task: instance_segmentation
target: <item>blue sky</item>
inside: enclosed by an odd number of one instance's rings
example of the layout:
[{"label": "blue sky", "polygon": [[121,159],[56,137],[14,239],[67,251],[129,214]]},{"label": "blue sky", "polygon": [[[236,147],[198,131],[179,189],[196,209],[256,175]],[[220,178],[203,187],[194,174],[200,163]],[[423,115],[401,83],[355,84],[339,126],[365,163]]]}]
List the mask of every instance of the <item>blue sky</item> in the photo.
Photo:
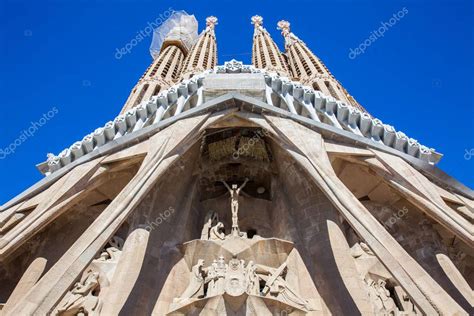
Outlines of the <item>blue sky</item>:
[{"label": "blue sky", "polygon": [[[148,50],[152,38],[147,38],[120,59],[115,58],[116,49],[125,46],[142,30],[169,8],[195,14],[202,30],[206,16],[215,15],[220,19],[216,31],[218,45],[219,63],[235,58],[250,64],[253,28],[249,20],[253,14],[264,16],[264,25],[282,49],[283,40],[275,25],[280,18],[290,20],[293,31],[322,59],[340,82],[375,116],[445,155],[438,167],[472,188],[474,184],[474,99],[474,54],[473,1],[341,1],[214,1],[48,0],[42,1],[0,0],[0,80],[1,104],[0,149],[4,149],[21,137],[23,131],[31,126],[31,122],[42,122],[31,137],[24,138],[13,154],[0,157],[0,173],[2,177],[0,200],[2,204],[42,178],[34,165],[45,160],[47,152],[59,152],[117,115],[133,86],[151,61]],[[350,49],[359,46],[374,31],[404,7],[408,12],[380,38],[354,59],[349,58]],[[49,110],[51,118],[40,120]]]}]

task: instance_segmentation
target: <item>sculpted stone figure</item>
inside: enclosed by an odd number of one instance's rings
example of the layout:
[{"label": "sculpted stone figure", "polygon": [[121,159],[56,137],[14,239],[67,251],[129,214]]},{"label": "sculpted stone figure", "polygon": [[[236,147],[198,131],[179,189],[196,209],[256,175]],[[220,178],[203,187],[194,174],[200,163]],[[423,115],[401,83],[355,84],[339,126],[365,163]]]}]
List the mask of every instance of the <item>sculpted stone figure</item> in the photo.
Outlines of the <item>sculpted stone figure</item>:
[{"label": "sculpted stone figure", "polygon": [[390,293],[386,286],[386,282],[381,279],[377,282],[370,278],[365,280],[369,287],[368,292],[369,298],[373,306],[374,310],[377,315],[381,314],[386,315],[395,315],[395,311],[398,310],[393,299],[390,297]]},{"label": "sculpted stone figure", "polygon": [[219,293],[216,286],[217,276],[217,271],[218,265],[217,260],[213,260],[213,263],[206,270],[207,273],[205,282],[207,285],[207,291],[206,296],[208,297],[217,295]]},{"label": "sculpted stone figure", "polygon": [[222,222],[218,222],[216,225],[211,228],[209,235],[209,240],[215,240],[213,241],[219,240],[223,240],[225,239],[225,235],[223,231],[224,227],[223,223]]},{"label": "sculpted stone figure", "polygon": [[377,293],[378,297],[382,303],[383,307],[386,312],[390,314],[390,313],[394,314],[397,309],[397,308],[394,301],[390,296],[390,292],[386,287],[386,282],[382,279],[377,282]]},{"label": "sculpted stone figure", "polygon": [[191,298],[195,297],[200,298],[204,296],[204,289],[205,273],[203,268],[204,264],[204,259],[199,259],[196,265],[192,267],[190,274],[190,280],[188,286],[181,296],[181,297],[175,300],[176,303],[180,303]]},{"label": "sculpted stone figure", "polygon": [[99,273],[90,271],[82,282],[77,282],[72,290],[68,292],[63,300],[60,304],[57,310],[57,315],[76,315],[80,313],[87,315],[99,315],[101,307],[101,303],[99,299],[96,295],[95,290],[100,288],[99,281]]},{"label": "sculpted stone figure", "polygon": [[221,294],[224,293],[225,289],[225,279],[227,271],[228,265],[226,264],[223,256],[220,256],[218,260],[217,259],[216,271],[215,290],[217,294]]},{"label": "sculpted stone figure", "polygon": [[246,284],[245,269],[244,264],[244,260],[241,260],[234,258],[229,261],[229,262],[225,280],[225,292],[233,296],[238,296],[242,294],[247,291]]},{"label": "sculpted stone figure", "polygon": [[256,273],[256,266],[253,261],[251,261],[247,264],[246,271],[247,291],[248,294],[253,295],[259,295],[259,279],[257,274]]},{"label": "sculpted stone figure", "polygon": [[403,290],[401,286],[395,286],[394,289],[395,294],[398,299],[398,300],[402,306],[403,310],[405,313],[414,314],[421,314],[417,307],[415,306],[405,291]]},{"label": "sculpted stone figure", "polygon": [[[246,264],[245,260],[234,257],[227,262],[222,254],[218,259],[214,259],[211,265],[204,267],[204,260],[200,258],[190,273],[190,278],[189,285],[180,297],[173,300],[173,309],[179,308],[187,304],[194,304],[196,300],[220,295],[224,294],[236,297],[240,296],[244,293],[255,296],[263,296],[277,300],[293,306],[305,311],[312,311],[314,310],[310,303],[295,291],[286,280],[288,268],[286,261],[280,267],[275,268],[250,261]],[[265,284],[262,291],[260,285],[263,281]],[[385,298],[384,300],[388,307],[388,303]],[[378,295],[376,290],[373,295]]]},{"label": "sculpted stone figure", "polygon": [[262,292],[262,294],[266,296],[268,295],[273,296],[284,301],[295,305],[304,310],[310,311],[313,310],[308,301],[304,299],[294,290],[288,284],[285,279],[287,271],[287,265],[285,261],[279,268],[274,268],[263,265],[258,264],[256,270],[259,277],[265,281],[265,286]]},{"label": "sculpted stone figure", "polygon": [[239,205],[238,198],[241,191],[245,186],[249,180],[250,179],[246,178],[243,184],[239,187],[235,184],[232,184],[232,187],[228,187],[230,186],[224,181],[221,181],[229,191],[231,200],[232,222],[232,236],[240,237],[241,236],[240,231],[238,224],[238,211]]},{"label": "sculpted stone figure", "polygon": [[100,257],[96,260],[101,261],[118,261],[121,251],[123,247],[124,241],[123,239],[117,236],[114,236],[108,243],[110,246],[105,249],[100,255]]},{"label": "sculpted stone figure", "polygon": [[218,220],[219,220],[217,212],[213,211],[210,211],[206,216],[204,224],[202,229],[201,236],[201,240],[209,240],[209,238],[210,230],[212,226],[217,224]]}]

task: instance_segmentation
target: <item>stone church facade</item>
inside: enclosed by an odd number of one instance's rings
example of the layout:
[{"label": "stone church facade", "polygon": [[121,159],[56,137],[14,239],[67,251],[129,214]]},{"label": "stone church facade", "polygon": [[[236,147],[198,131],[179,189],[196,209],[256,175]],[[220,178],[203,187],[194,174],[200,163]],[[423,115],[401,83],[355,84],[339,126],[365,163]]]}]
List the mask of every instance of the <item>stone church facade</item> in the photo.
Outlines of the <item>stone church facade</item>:
[{"label": "stone church facade", "polygon": [[290,29],[289,21],[277,23],[286,43],[282,53],[264,27],[261,16],[253,16],[252,66],[233,60],[217,66],[216,17],[207,18],[206,27],[190,46],[179,29],[172,29],[162,43],[161,50],[132,91],[119,116],[38,166],[45,178],[0,208],[0,315],[464,315],[472,314],[473,258],[473,191],[435,167],[442,155],[373,117],[355,100],[314,53]]}]

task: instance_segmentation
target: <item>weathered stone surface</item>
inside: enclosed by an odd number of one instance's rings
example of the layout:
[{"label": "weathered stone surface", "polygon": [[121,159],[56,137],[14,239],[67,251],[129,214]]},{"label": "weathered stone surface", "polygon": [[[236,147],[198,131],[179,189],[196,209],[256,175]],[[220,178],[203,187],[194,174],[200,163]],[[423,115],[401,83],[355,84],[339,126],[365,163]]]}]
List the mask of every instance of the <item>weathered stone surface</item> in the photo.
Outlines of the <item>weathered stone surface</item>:
[{"label": "weathered stone surface", "polygon": [[265,94],[265,82],[262,74],[213,74],[208,76],[204,79],[203,86],[204,101],[227,93],[232,91],[236,91],[244,95],[247,95],[259,100],[264,100]]}]

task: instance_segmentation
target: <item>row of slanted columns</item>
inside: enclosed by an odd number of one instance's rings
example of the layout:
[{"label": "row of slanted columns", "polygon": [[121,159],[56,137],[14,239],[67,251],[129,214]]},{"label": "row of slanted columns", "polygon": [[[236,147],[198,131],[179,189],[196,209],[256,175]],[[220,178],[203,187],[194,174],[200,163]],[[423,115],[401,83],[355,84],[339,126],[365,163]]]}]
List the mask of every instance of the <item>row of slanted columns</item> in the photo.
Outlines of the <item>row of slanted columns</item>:
[{"label": "row of slanted columns", "polygon": [[[125,304],[136,283],[141,270],[147,248],[150,231],[146,227],[138,226],[133,229],[127,237],[119,256],[117,261],[108,263],[104,262],[99,263],[112,265],[113,272],[112,277],[109,282],[104,283],[104,275],[100,276],[99,281],[102,281],[100,292],[100,308],[95,308],[94,310],[104,315],[118,315]],[[45,271],[47,263],[47,259],[39,257],[32,261],[26,270],[7,301],[1,310],[1,315],[9,315],[21,300],[34,286],[43,275]],[[67,305],[68,296],[57,305],[55,312],[63,305]],[[84,298],[87,299],[88,293],[84,293]]]},{"label": "row of slanted columns", "polygon": [[40,261],[26,271],[13,293],[13,303],[8,305],[9,311],[4,315],[43,315],[59,310],[71,310],[75,306],[87,307],[94,311],[102,310],[102,315],[117,315],[125,305],[137,283],[145,256],[151,229],[147,227],[135,226],[125,240],[120,256],[116,263],[110,283],[105,286],[108,290],[101,295],[102,285],[100,285],[99,300],[93,292],[98,289],[97,284],[102,281],[96,273],[87,274],[91,268],[107,263],[107,253],[102,261],[103,248],[130,215],[142,202],[149,191],[177,161],[180,156],[175,151],[185,152],[195,143],[198,132],[207,119],[207,114],[179,121],[148,140],[150,149],[140,169],[131,181],[56,263],[45,273],[44,262]]},{"label": "row of slanted columns", "polygon": [[275,72],[282,76],[290,77],[300,82],[304,85],[310,86],[326,95],[331,96],[335,99],[346,103],[366,112],[364,108],[358,103],[336,79],[322,62],[306,45],[303,41],[290,32],[290,23],[283,20],[278,23],[278,28],[282,30],[282,34],[285,40],[285,53],[283,54],[272,39],[270,35],[263,26],[263,18],[260,16],[255,16],[251,18],[255,28],[253,39],[252,58],[252,62],[255,67]]},{"label": "row of slanted columns", "polygon": [[157,95],[162,91],[169,88],[183,79],[188,79],[195,74],[215,67],[217,63],[217,48],[214,28],[217,23],[217,18],[211,16],[206,19],[206,29],[202,32],[194,45],[188,50],[182,41],[171,38],[166,38],[158,55],[144,73],[130,94],[121,112],[122,114],[144,101],[148,100],[152,97]]},{"label": "row of slanted columns", "polygon": [[[336,174],[325,150],[325,143],[322,137],[316,133],[290,120],[267,116],[266,117],[278,133],[285,135],[295,150],[289,151],[301,167],[309,173],[310,177],[359,237],[367,243],[371,250],[407,293],[410,298],[424,315],[467,315],[464,309],[447,292],[418,262],[405,251],[400,244],[376,219],[341,181]],[[442,216],[436,206],[436,199],[441,205],[439,194],[431,183],[402,159],[374,151],[378,161],[377,168],[388,168],[394,173],[383,175],[383,179],[388,177],[392,184],[405,182],[414,184],[421,194],[413,197],[422,200],[422,195],[426,195],[433,199],[432,206],[423,210],[467,243],[471,243],[469,234],[470,229],[461,218],[445,207]],[[334,231],[329,233],[332,245],[334,239],[333,253],[337,266],[343,276],[347,272],[352,275],[351,268],[346,264],[347,260],[347,246],[343,243],[338,245],[336,241],[343,237],[336,227]],[[461,294],[467,293],[465,282],[456,268],[448,257],[444,256],[439,262],[446,261],[443,267],[446,273],[452,275],[451,280]],[[404,187],[396,186],[401,190],[410,190]],[[393,181],[397,174],[401,177]],[[345,268],[345,273],[339,268]],[[350,150],[344,153],[349,154]]]},{"label": "row of slanted columns", "polygon": [[[354,300],[356,309],[365,315],[369,308],[362,291],[363,287],[349,253],[349,247],[332,211],[336,209],[401,285],[424,314],[463,314],[462,309],[428,273],[412,258],[338,178],[327,154],[326,144],[321,135],[288,119],[265,115],[261,117],[254,117],[252,122],[266,128],[277,140],[280,134],[286,136],[285,148],[299,168],[307,173],[309,183],[319,189],[311,192],[311,186],[304,186],[292,199],[301,200],[308,199],[310,208],[303,209],[308,218],[294,217],[301,230],[298,234],[306,235],[308,248],[319,251],[313,257],[315,267],[325,261],[328,268],[334,260],[334,273],[340,274],[343,284]],[[46,260],[41,258],[34,260],[26,271],[4,307],[5,315],[46,314],[58,306],[58,302],[77,280],[79,275],[98,259],[104,244],[119,230],[124,221],[132,215],[150,193],[150,188],[155,187],[182,155],[200,141],[199,132],[218,122],[220,114],[209,118],[205,115],[183,119],[156,134],[149,140],[148,153],[139,171],[131,181],[61,258],[45,274]],[[109,284],[101,284],[102,315],[117,315],[123,310],[140,281],[140,276],[150,245],[156,245],[156,240],[151,238],[160,232],[160,238],[172,239],[168,233],[172,230],[175,235],[184,233],[187,220],[183,220],[183,209],[191,211],[193,200],[188,198],[180,210],[180,217],[176,216],[168,232],[164,226],[150,234],[151,228],[135,225],[126,237]],[[404,191],[416,186],[420,194],[410,197],[419,204],[427,204],[426,213],[437,216],[436,220],[468,243],[470,226],[445,206],[434,187],[420,174],[399,158],[373,151],[373,159],[367,161],[379,170],[381,177],[393,183],[405,183]],[[438,260],[447,274],[452,275],[452,281],[463,295],[469,295],[469,288],[449,258],[445,256]],[[305,223],[323,223],[323,232],[305,227]],[[326,235],[329,239],[324,247],[314,242],[316,233],[320,238]],[[347,146],[339,150],[346,155],[351,154],[351,148]],[[189,192],[187,196],[194,196],[193,192],[184,184],[185,189],[176,192]],[[163,270],[163,261],[155,268]],[[157,199],[161,205],[168,205],[165,201]],[[286,168],[287,174],[298,174]],[[85,298],[76,296],[76,303]],[[179,199],[180,195],[176,194],[171,200]],[[331,246],[333,259],[327,250]],[[161,191],[168,186],[157,186]],[[423,196],[430,196],[429,200],[424,200]]]}]

